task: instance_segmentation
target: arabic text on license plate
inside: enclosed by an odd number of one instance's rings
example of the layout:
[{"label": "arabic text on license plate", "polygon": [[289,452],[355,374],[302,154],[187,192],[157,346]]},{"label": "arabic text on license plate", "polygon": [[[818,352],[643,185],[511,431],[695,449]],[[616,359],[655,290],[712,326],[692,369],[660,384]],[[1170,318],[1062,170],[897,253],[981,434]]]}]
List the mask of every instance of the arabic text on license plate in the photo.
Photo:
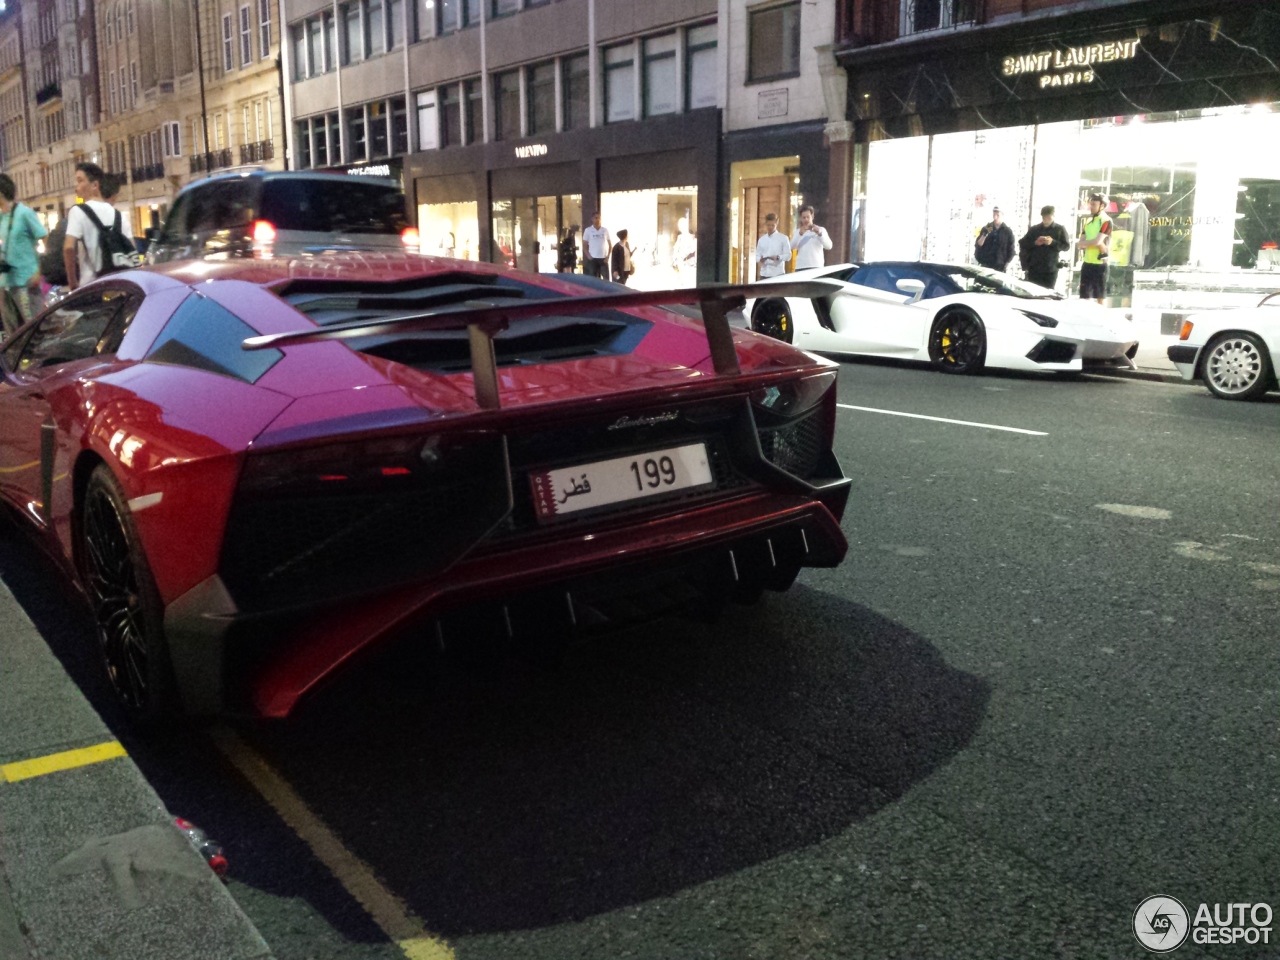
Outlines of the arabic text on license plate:
[{"label": "arabic text on license plate", "polygon": [[539,518],[545,521],[580,511],[680,490],[709,486],[713,481],[705,443],[687,445],[569,467],[532,473],[531,480],[535,504]]}]

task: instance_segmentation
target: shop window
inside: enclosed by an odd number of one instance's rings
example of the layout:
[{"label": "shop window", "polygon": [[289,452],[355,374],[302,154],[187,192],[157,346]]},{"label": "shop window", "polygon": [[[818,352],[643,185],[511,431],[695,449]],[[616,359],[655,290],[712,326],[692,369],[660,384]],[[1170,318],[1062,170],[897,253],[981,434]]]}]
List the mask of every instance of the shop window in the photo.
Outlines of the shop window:
[{"label": "shop window", "polygon": [[434,255],[469,260],[478,259],[478,205],[475,201],[446,203],[423,203],[418,205],[418,227],[422,243],[421,250]]},{"label": "shop window", "polygon": [[519,71],[509,71],[495,75],[493,79],[494,91],[494,140],[514,140],[520,138],[520,94]]},{"label": "shop window", "polygon": [[673,186],[656,189],[601,193],[600,203],[602,220],[615,237],[622,228],[628,231],[627,241],[633,249],[632,262],[635,274],[627,283],[635,289],[650,290],[689,287],[696,285],[697,261],[697,190],[696,186]]},{"label": "shop window", "polygon": [[392,136],[392,142],[391,151],[393,155],[402,155],[409,152],[407,111],[405,98],[400,97],[390,100]]},{"label": "shop window", "polygon": [[389,139],[387,105],[383,100],[368,105],[367,120],[369,127],[370,158],[379,158],[388,156],[389,150]]},{"label": "shop window", "polygon": [[456,83],[438,89],[440,119],[439,136],[439,147],[448,147],[462,142],[462,134],[460,88]]},{"label": "shop window", "polygon": [[365,40],[365,49],[370,57],[380,55],[386,51],[386,27],[384,19],[384,8],[382,0],[365,0],[364,14]]},{"label": "shop window", "polygon": [[368,146],[366,138],[365,109],[362,105],[346,109],[348,154],[347,162],[356,162],[368,160]]},{"label": "shop window", "polygon": [[798,75],[800,71],[800,34],[801,4],[797,1],[749,11],[749,49],[748,82],[759,82]]},{"label": "shop window", "polygon": [[716,106],[718,73],[717,25],[713,23],[689,28],[686,35],[686,109],[690,110]]},{"label": "shop window", "polygon": [[528,136],[555,132],[555,63],[546,63],[528,67],[526,80],[528,105]]},{"label": "shop window", "polygon": [[439,145],[439,135],[437,111],[437,95],[435,90],[419,92],[416,96],[416,113],[418,137],[417,149],[422,151],[436,149]]},{"label": "shop window", "polygon": [[296,169],[309,169],[312,165],[312,154],[310,142],[310,120],[298,120],[295,125],[295,141],[297,157],[295,165]]},{"label": "shop window", "polygon": [[646,117],[675,113],[678,109],[678,83],[676,57],[677,35],[674,32],[643,40],[644,76],[644,112]]},{"label": "shop window", "polygon": [[360,18],[360,5],[356,2],[342,4],[339,8],[339,14],[343,22],[344,38],[343,63],[348,64],[358,62],[363,59],[364,54]]},{"label": "shop window", "polygon": [[604,51],[605,81],[606,122],[610,123],[635,119],[635,85],[634,42],[608,48]]},{"label": "shop window", "polygon": [[385,4],[387,23],[388,49],[396,49],[403,45],[405,41],[404,0],[387,0]]},{"label": "shop window", "polygon": [[588,53],[565,58],[562,62],[562,83],[564,100],[563,109],[563,126],[565,130],[584,129],[589,126],[591,94],[590,79],[590,61]]},{"label": "shop window", "polygon": [[477,78],[464,81],[464,125],[465,143],[470,144],[482,141],[483,121],[483,90],[481,80]]}]

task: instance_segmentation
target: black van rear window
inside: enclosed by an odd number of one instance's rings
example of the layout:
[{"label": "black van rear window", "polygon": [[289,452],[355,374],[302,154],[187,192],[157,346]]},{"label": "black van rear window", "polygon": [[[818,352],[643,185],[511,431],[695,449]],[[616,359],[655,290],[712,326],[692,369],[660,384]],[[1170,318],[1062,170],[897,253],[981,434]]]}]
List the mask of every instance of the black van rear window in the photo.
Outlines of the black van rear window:
[{"label": "black van rear window", "polygon": [[399,234],[408,226],[403,193],[390,184],[373,183],[352,176],[347,183],[324,179],[291,178],[269,179],[264,183],[260,217],[268,221],[278,230],[357,234]]}]

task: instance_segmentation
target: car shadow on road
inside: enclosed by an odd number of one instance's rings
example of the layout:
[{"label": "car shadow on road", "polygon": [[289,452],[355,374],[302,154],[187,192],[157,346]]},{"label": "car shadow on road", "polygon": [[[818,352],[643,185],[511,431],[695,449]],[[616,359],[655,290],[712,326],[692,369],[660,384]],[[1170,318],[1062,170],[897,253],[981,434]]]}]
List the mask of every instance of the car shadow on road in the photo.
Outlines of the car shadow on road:
[{"label": "car shadow on road", "polygon": [[[338,836],[435,932],[448,936],[533,928],[578,920],[681,891],[823,841],[898,799],[964,749],[983,721],[990,690],[985,680],[950,667],[929,642],[861,605],[798,585],[751,608],[732,608],[715,626],[670,619],[609,634],[571,652],[555,669],[516,667],[483,677],[442,663],[428,636],[406,638],[309,702],[288,723],[235,724]],[[383,937],[360,907],[222,758],[198,724],[141,737],[127,726],[100,675],[88,610],[57,580],[54,566],[26,541],[8,532],[0,537],[0,575],[170,809],[200,824],[227,846],[232,880],[281,898],[301,899],[349,942],[377,942]],[[271,919],[253,917],[270,937]]]},{"label": "car shadow on road", "polygon": [[575,652],[557,670],[514,670],[489,680],[429,665],[423,643],[400,646],[315,700],[292,722],[246,732],[320,815],[434,930],[449,936],[530,928],[577,920],[686,889],[832,837],[898,798],[964,748],[985,717],[987,682],[949,667],[930,643],[864,607],[803,586],[749,609],[736,608],[714,627],[670,619],[611,635]]}]

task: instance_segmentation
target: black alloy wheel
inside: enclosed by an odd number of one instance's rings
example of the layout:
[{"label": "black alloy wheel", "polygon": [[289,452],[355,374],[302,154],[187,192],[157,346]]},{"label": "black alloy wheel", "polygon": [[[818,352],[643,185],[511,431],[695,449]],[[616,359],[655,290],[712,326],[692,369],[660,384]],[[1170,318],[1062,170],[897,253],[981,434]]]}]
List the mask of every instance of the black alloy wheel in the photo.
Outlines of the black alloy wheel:
[{"label": "black alloy wheel", "polygon": [[783,298],[767,298],[756,303],[752,312],[751,322],[753,330],[780,341],[789,344],[793,342],[793,324],[788,305]]},{"label": "black alloy wheel", "polygon": [[977,373],[985,362],[985,331],[979,317],[966,310],[952,310],[936,319],[930,337],[929,351],[932,363],[944,372],[960,374]]},{"label": "black alloy wheel", "polygon": [[135,722],[147,724],[173,713],[173,686],[163,640],[159,598],[141,550],[122,491],[108,467],[100,464],[89,478],[81,510],[81,558],[83,577],[96,625],[100,650],[108,679],[116,695]]}]

